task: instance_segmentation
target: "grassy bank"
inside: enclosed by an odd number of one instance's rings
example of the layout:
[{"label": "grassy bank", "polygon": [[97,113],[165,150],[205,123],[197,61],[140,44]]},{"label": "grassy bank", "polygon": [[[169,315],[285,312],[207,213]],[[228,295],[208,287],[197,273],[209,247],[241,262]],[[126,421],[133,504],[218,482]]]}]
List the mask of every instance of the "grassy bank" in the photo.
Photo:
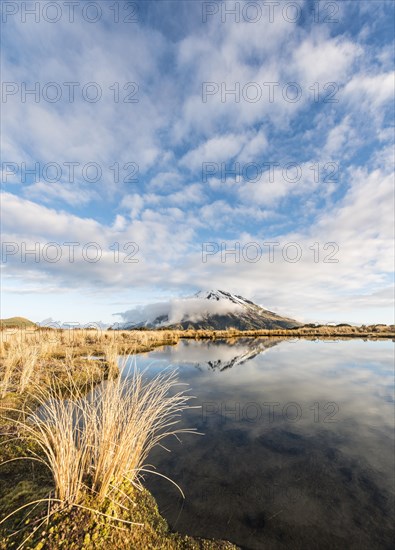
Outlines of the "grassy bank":
[{"label": "grassy bank", "polygon": [[146,331],[142,330],[124,331],[68,330],[25,328],[4,329],[0,331],[0,356],[1,360],[0,375],[0,395],[3,399],[8,392],[23,394],[32,383],[41,383],[48,384],[54,377],[61,378],[72,373],[76,382],[82,384],[93,377],[100,378],[103,374],[107,376],[117,372],[117,356],[146,352],[163,345],[174,345],[182,338],[211,340],[252,336],[250,337],[329,339],[352,338],[395,339],[395,326],[378,325],[355,327],[347,325],[323,326],[308,325],[293,329],[263,330],[240,331],[235,329],[221,330],[168,330]]},{"label": "grassy bank", "polygon": [[159,513],[154,499],[143,487],[144,474],[152,469],[145,464],[150,450],[164,439],[192,431],[177,429],[177,423],[184,409],[188,408],[189,396],[178,388],[174,372],[165,372],[146,382],[136,368],[127,380],[120,378],[115,367],[118,354],[132,348],[134,352],[177,341],[172,334],[148,335],[140,334],[123,345],[125,338],[119,335],[117,342],[109,340],[109,335],[74,333],[70,342],[68,333],[41,331],[34,334],[8,333],[2,343],[2,394],[1,399],[0,446],[0,549],[18,548],[22,544],[27,548],[67,548],[206,549],[237,548],[227,542],[202,540],[173,533]]}]

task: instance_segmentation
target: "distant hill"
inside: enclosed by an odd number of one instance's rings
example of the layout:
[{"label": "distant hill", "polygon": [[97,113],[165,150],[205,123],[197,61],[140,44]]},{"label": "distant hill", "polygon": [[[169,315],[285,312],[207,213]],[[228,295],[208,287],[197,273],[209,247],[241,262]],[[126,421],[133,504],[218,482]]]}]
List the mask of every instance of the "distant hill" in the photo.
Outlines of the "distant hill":
[{"label": "distant hill", "polygon": [[37,325],[33,322],[26,318],[22,317],[12,317],[10,318],[4,319],[0,319],[0,328],[12,328],[33,327],[37,327]]},{"label": "distant hill", "polygon": [[123,318],[127,317],[131,320],[112,328],[128,330],[139,328],[156,329],[163,328],[183,330],[188,329],[223,330],[234,328],[240,330],[269,329],[287,329],[302,326],[299,322],[289,318],[283,317],[256,304],[240,296],[219,290],[211,290],[209,291],[201,291],[188,298],[176,300],[165,304],[155,304],[146,310],[137,312],[140,319],[136,319],[136,313],[132,310],[123,314]]}]

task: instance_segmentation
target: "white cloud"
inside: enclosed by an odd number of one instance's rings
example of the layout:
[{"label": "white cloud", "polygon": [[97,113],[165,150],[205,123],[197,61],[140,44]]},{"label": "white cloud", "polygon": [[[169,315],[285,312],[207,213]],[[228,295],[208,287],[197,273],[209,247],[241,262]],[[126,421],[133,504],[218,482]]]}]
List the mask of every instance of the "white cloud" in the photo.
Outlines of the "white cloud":
[{"label": "white cloud", "polygon": [[241,306],[228,301],[205,300],[191,297],[192,298],[174,299],[167,302],[156,303],[115,314],[121,316],[122,320],[127,323],[137,324],[144,322],[152,323],[158,316],[167,316],[166,323],[174,324],[188,321],[193,322],[200,320],[208,315],[224,315],[230,313],[236,313],[241,310]]},{"label": "white cloud", "polygon": [[361,143],[356,131],[352,126],[351,117],[346,115],[341,122],[328,130],[327,140],[322,153],[322,158],[333,158],[333,156],[337,154],[338,156],[344,157],[346,151],[351,149],[355,150],[357,146]]},{"label": "white cloud", "polygon": [[349,74],[356,58],[362,54],[362,48],[351,41],[341,37],[332,38],[328,38],[322,33],[317,32],[306,38],[294,51],[293,54],[292,66],[301,81],[311,86],[316,82],[323,84],[330,82],[336,82],[339,86]]},{"label": "white cloud", "polygon": [[50,183],[46,181],[40,181],[32,185],[27,186],[24,193],[28,198],[38,199],[45,203],[53,201],[62,201],[67,204],[74,206],[86,205],[88,203],[94,198],[98,198],[97,193],[88,189],[84,189],[76,183],[62,183],[58,182]]},{"label": "white cloud", "polygon": [[220,163],[225,162],[234,157],[240,152],[247,140],[247,136],[243,135],[229,134],[228,135],[216,136],[205,142],[195,149],[190,151],[181,159],[180,164],[192,170],[201,169],[203,163],[208,162]]},{"label": "white cloud", "polygon": [[368,113],[373,109],[378,109],[385,103],[393,100],[395,88],[395,72],[388,72],[374,75],[360,74],[355,74],[345,87],[344,92],[345,97],[351,102],[357,103],[359,108],[368,109]]}]

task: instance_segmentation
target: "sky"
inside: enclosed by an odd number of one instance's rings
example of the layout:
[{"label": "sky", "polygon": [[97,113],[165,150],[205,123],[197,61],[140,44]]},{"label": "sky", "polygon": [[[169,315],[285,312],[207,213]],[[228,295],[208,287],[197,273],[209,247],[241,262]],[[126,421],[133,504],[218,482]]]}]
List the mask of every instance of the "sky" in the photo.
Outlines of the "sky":
[{"label": "sky", "polygon": [[216,288],[239,294],[273,311],[306,322],[393,323],[394,91],[394,2],[385,0],[321,2],[302,1],[252,2],[159,1],[138,2],[41,2],[2,2],[1,197],[2,252],[1,275],[2,297],[1,318],[19,315],[38,321],[50,319],[79,323],[121,321],[115,313],[192,294],[201,289]]}]

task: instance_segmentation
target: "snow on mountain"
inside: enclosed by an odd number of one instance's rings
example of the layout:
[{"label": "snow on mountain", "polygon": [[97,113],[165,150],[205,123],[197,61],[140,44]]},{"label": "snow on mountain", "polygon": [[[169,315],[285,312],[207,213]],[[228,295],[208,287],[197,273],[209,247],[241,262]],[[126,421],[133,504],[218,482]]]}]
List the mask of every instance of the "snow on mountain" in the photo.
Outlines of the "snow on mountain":
[{"label": "snow on mountain", "polygon": [[243,364],[258,355],[264,354],[270,349],[278,344],[278,341],[270,338],[252,338],[248,337],[235,339],[231,342],[222,340],[218,341],[213,346],[211,343],[193,340],[182,340],[177,348],[170,348],[168,352],[170,354],[169,363],[174,366],[193,365],[200,370],[204,370],[208,371],[213,370],[223,371]]},{"label": "snow on mountain", "polygon": [[200,291],[188,298],[174,299],[168,302],[157,303],[115,314],[121,316],[123,322],[113,327],[126,329],[139,328],[160,328],[164,327],[178,329],[197,328],[219,330],[233,327],[241,330],[267,328],[288,328],[299,325],[298,321],[280,316],[255,304],[239,295],[232,294],[221,290],[210,290],[206,291]]}]

